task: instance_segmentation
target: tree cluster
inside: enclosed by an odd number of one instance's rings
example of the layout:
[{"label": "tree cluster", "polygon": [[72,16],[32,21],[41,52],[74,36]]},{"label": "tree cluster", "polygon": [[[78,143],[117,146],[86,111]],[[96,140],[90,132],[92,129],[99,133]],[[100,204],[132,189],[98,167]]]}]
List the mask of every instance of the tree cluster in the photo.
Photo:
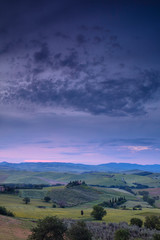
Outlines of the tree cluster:
[{"label": "tree cluster", "polygon": [[56,217],[47,217],[43,219],[38,221],[37,226],[32,229],[31,234],[28,240],[91,240],[91,235],[93,239],[99,239],[104,240],[108,239],[113,240],[127,240],[131,239],[140,240],[145,239],[160,240],[160,232],[156,230],[157,226],[155,225],[151,227],[150,223],[154,222],[156,225],[157,218],[152,216],[150,219],[146,218],[145,223],[145,228],[140,227],[141,223],[142,223],[140,219],[136,218],[131,219],[131,223],[129,226],[126,222],[116,223],[107,223],[109,224],[98,222],[78,222],[72,219],[67,219],[61,220]]},{"label": "tree cluster", "polygon": [[143,223],[143,221],[141,219],[137,218],[132,218],[130,221],[131,226],[132,225],[135,225],[139,227],[142,227]]},{"label": "tree cluster", "polygon": [[133,208],[133,210],[142,210],[142,207],[139,203],[137,206],[136,204]]},{"label": "tree cluster", "polygon": [[151,204],[149,205],[154,206],[155,202],[155,199],[150,197],[149,196],[149,192],[147,191],[139,191],[139,194],[143,196],[143,201],[148,202],[148,204]]},{"label": "tree cluster", "polygon": [[160,230],[160,217],[158,216],[152,215],[154,216],[146,216],[145,220],[144,225],[146,228]]},{"label": "tree cluster", "polygon": [[55,217],[47,217],[43,219],[38,221],[37,226],[32,229],[32,233],[29,237],[28,240],[54,240],[52,239],[59,240],[90,240],[92,239],[92,235],[90,231],[88,229],[86,225],[83,221],[80,221],[75,223],[68,229],[67,227],[62,220],[54,216]]},{"label": "tree cluster", "polygon": [[118,198],[113,198],[108,201],[105,201],[99,204],[99,205],[103,207],[116,208],[120,205],[125,203],[127,200],[126,201],[125,197],[120,197]]},{"label": "tree cluster", "polygon": [[83,185],[83,186],[88,184],[85,183],[85,181],[77,180],[73,181],[71,181],[65,186],[68,188],[76,186]]},{"label": "tree cluster", "polygon": [[45,196],[44,199],[45,202],[50,202],[51,198],[49,196]]}]

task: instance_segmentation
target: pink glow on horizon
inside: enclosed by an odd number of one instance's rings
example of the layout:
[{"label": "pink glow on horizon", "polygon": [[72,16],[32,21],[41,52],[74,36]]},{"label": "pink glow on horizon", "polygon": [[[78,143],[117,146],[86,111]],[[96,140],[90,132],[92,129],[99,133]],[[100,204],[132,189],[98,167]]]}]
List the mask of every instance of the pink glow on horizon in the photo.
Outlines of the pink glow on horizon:
[{"label": "pink glow on horizon", "polygon": [[[36,163],[40,162],[47,163],[48,162],[49,163],[54,162],[52,160],[48,161],[50,160],[37,160],[33,159],[35,160],[26,160],[23,162],[31,162]],[[61,162],[60,160],[59,162]],[[57,162],[58,162],[58,161],[57,160]]]},{"label": "pink glow on horizon", "polygon": [[[70,147],[69,145],[58,146],[50,147],[52,146],[47,147],[42,144],[36,144],[30,145],[26,145],[18,146],[14,148],[2,149],[0,151],[0,161],[15,162],[60,162],[73,163],[92,164],[94,165],[112,162],[135,163],[148,164],[152,163],[150,159],[153,155],[154,150],[154,156],[158,158],[159,156],[159,150],[150,147],[144,146],[121,146],[113,148],[114,147],[98,147],[95,145],[78,146],[74,145]],[[154,163],[153,161],[152,164],[157,163],[156,158]]]},{"label": "pink glow on horizon", "polygon": [[[7,158],[8,159],[14,159],[14,162],[63,162],[91,164],[96,164],[109,162],[113,161],[117,161],[113,157],[107,156],[101,153],[94,152],[94,148],[92,147],[87,147],[82,149],[75,147],[62,147],[46,148],[42,146],[32,145],[25,145],[27,146],[15,147],[16,148],[2,149],[0,152],[0,159],[4,159],[2,161]],[[13,162],[13,160],[9,160],[9,162]]]}]

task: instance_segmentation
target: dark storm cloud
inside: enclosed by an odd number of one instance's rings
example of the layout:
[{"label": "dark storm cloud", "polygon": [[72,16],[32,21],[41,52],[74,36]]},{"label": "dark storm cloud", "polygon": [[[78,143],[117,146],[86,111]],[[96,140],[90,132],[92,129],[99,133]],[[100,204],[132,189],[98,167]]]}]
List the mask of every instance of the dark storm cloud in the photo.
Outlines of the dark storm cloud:
[{"label": "dark storm cloud", "polygon": [[[5,95],[3,100],[12,101],[17,101],[35,103],[39,104],[43,106],[49,106],[54,108],[56,106],[67,108],[71,108],[77,111],[81,111],[97,115],[101,114],[113,116],[123,116],[130,115],[134,116],[141,115],[147,112],[146,104],[153,101],[156,96],[160,93],[160,74],[157,72],[151,71],[147,71],[141,74],[140,74],[138,79],[107,79],[102,82],[96,82],[89,79],[86,79],[80,82],[72,79],[61,80],[56,78],[52,79],[33,79],[31,83],[24,87],[18,86],[18,88],[14,88],[10,89],[7,98]],[[71,65],[73,66],[77,65],[77,61],[73,64],[74,57],[70,59],[68,59],[62,62],[62,66],[66,67]]]},{"label": "dark storm cloud", "polygon": [[41,47],[40,51],[35,52],[34,54],[34,58],[36,62],[48,62],[49,60],[49,55],[50,55],[48,47],[46,43],[43,43]]},{"label": "dark storm cloud", "polygon": [[12,46],[12,44],[13,43],[9,42],[5,44],[0,48],[0,55],[3,54],[5,54],[9,52]]},{"label": "dark storm cloud", "polygon": [[79,34],[76,36],[76,40],[78,44],[83,44],[89,41],[87,40],[89,39],[86,39],[85,35],[81,34]]},{"label": "dark storm cloud", "polygon": [[70,37],[66,34],[62,32],[57,32],[56,31],[55,36],[63,39],[69,39]]},{"label": "dark storm cloud", "polygon": [[[157,98],[160,90],[160,85],[159,72],[154,70],[144,71],[142,66],[138,67],[135,75],[133,71],[127,75],[123,73],[124,68],[127,72],[128,57],[126,53],[133,43],[128,36],[130,31],[125,35],[123,24],[128,28],[128,21],[132,27],[131,16],[138,12],[136,22],[141,19],[140,13],[144,9],[142,22],[145,30],[147,16],[153,16],[149,6],[146,2],[145,9],[144,3],[123,1],[127,5],[120,4],[119,1],[103,1],[99,2],[94,0],[78,1],[69,0],[57,1],[48,0],[47,5],[45,0],[35,1],[3,1],[1,0],[2,6],[0,10],[2,21],[0,21],[0,29],[4,29],[3,35],[7,34],[9,40],[11,38],[10,42],[4,45],[0,49],[0,54],[6,53],[10,57],[12,47],[11,42],[14,42],[14,58],[15,63],[12,64],[13,72],[7,78],[7,80],[0,92],[0,98],[2,103],[26,104],[31,103],[43,106],[72,108],[75,111],[81,111],[98,115],[102,114],[113,116],[140,115],[148,112],[147,104]],[[135,45],[135,53],[130,56],[133,67],[137,67],[137,64],[133,56],[137,54],[137,45]],[[156,27],[158,17],[156,9],[152,7],[156,17],[151,19]],[[116,22],[118,31],[111,30]],[[124,46],[122,38],[129,42]],[[8,15],[3,14],[9,6]],[[118,33],[119,29],[122,29],[122,33]],[[94,19],[96,15],[98,24]]]},{"label": "dark storm cloud", "polygon": [[60,59],[59,63],[60,67],[64,67],[75,68],[77,67],[79,63],[78,60],[78,54],[76,50],[75,52],[74,48],[72,51],[71,49],[71,52],[62,59]]}]

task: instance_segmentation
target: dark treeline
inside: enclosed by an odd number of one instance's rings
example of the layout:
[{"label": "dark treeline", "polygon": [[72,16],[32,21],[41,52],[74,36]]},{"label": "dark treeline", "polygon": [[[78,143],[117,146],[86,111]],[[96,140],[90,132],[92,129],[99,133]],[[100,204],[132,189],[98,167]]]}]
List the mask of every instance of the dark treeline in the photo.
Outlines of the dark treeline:
[{"label": "dark treeline", "polygon": [[125,203],[127,200],[126,201],[125,197],[119,197],[117,198],[113,198],[108,201],[105,201],[99,204],[99,205],[103,207],[116,208],[120,205]]},{"label": "dark treeline", "polygon": [[67,188],[81,185],[86,186],[88,185],[84,182],[86,181],[76,180],[74,181],[70,181],[66,186]]},{"label": "dark treeline", "polygon": [[0,187],[0,193],[17,193],[19,189],[43,189],[45,187],[56,186],[60,186],[61,184],[52,185],[46,184],[13,184],[10,183],[6,184],[1,184]]},{"label": "dark treeline", "polygon": [[143,196],[143,201],[147,202],[152,206],[154,206],[155,202],[155,199],[150,197],[149,194],[149,192],[147,191],[139,191],[139,194]]}]

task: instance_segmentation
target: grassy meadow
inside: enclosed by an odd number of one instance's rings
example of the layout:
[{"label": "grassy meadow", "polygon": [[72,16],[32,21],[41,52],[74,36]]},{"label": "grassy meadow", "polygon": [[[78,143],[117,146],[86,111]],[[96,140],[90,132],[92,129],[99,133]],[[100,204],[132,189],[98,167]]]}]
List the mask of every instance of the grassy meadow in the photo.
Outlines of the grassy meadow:
[{"label": "grassy meadow", "polygon": [[133,173],[135,174],[116,173],[110,174],[112,173],[95,172],[73,173],[48,172],[32,172],[28,171],[8,170],[0,170],[0,184],[14,183],[16,184],[20,183],[23,184],[53,184],[60,183],[65,184],[69,182],[69,181],[80,180],[80,179],[90,185],[95,185],[107,187],[113,186],[135,186],[136,183],[145,185],[149,187],[156,187],[156,188],[160,187],[160,173],[147,175],[144,176],[139,174]]},{"label": "grassy meadow", "polygon": [[[72,207],[60,208],[58,207],[54,208],[52,207],[53,203],[51,202],[47,203],[41,198],[39,196],[43,197],[50,192],[54,195],[57,195],[57,189],[60,197],[64,195],[66,189],[63,187],[51,187],[49,188],[45,188],[42,190],[20,190],[20,196],[9,194],[0,194],[0,206],[4,206],[15,214],[16,218],[23,219],[28,219],[33,220],[42,218],[46,216],[53,216],[55,215],[61,218],[68,218],[88,220],[93,220],[90,215],[93,205],[97,204],[115,197],[121,196],[125,196],[127,200],[125,204],[128,210],[106,208],[107,214],[103,219],[106,223],[113,222],[117,222],[124,221],[129,222],[131,218],[137,216],[143,220],[146,215],[155,213],[160,215],[160,209],[155,209],[148,205],[144,202],[140,202],[135,196],[123,190],[116,189],[98,188],[93,188],[89,195],[91,195],[95,196],[95,192],[98,197],[96,200],[90,201],[93,196],[89,196],[86,202],[82,201],[76,206]],[[31,202],[28,204],[24,204],[23,199],[24,196],[29,196],[31,198]],[[136,204],[141,204],[143,208],[142,210],[135,210],[137,211],[132,210],[133,206],[138,205]],[[67,195],[69,202],[71,201],[72,193]],[[82,208],[85,215],[81,216],[81,212]],[[81,192],[77,193],[77,198],[79,199],[80,193]],[[75,197],[73,201],[77,201]],[[43,192],[40,194],[36,192]]]}]

